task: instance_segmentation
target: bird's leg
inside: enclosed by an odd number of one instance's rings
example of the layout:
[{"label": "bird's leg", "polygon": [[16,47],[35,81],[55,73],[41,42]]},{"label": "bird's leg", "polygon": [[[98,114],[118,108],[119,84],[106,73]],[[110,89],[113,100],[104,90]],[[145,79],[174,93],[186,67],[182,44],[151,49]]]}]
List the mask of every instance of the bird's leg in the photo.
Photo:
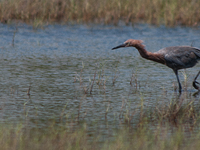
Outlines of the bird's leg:
[{"label": "bird's leg", "polygon": [[181,85],[180,80],[179,82],[178,71],[176,70],[174,70],[174,72],[176,76],[179,86],[179,92],[180,94],[182,89]]},{"label": "bird's leg", "polygon": [[198,90],[200,90],[200,87],[195,84],[200,84],[200,83],[195,80],[198,78],[198,77],[200,73],[200,70],[194,79],[193,83],[193,87]]}]

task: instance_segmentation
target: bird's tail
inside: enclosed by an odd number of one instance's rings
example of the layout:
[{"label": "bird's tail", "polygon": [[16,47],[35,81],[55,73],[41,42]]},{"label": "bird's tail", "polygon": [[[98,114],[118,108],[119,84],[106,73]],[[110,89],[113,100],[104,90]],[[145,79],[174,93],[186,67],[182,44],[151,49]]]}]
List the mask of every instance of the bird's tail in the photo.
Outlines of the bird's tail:
[{"label": "bird's tail", "polygon": [[195,50],[193,51],[198,58],[199,61],[200,59],[200,49],[195,48]]}]

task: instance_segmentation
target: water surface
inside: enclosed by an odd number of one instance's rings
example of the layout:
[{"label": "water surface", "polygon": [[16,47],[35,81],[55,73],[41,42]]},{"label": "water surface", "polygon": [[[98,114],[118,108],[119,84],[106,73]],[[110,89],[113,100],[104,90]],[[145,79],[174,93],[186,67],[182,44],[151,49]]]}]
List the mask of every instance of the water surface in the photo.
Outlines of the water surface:
[{"label": "water surface", "polygon": [[[47,26],[43,29],[34,29],[30,26],[24,24],[18,25],[16,31],[16,25],[6,25],[0,24],[0,99],[1,97],[0,106],[0,121],[12,123],[20,122],[28,119],[28,125],[31,127],[44,127],[49,126],[48,122],[55,119],[58,124],[62,121],[67,122],[72,118],[78,121],[86,122],[91,133],[94,129],[98,128],[100,132],[107,134],[109,130],[123,126],[120,119],[128,112],[134,112],[143,101],[145,106],[153,107],[159,103],[168,102],[173,99],[176,99],[178,93],[173,90],[177,88],[177,83],[175,75],[171,69],[163,65],[141,58],[137,50],[133,48],[125,48],[112,51],[111,48],[120,44],[130,38],[139,39],[143,40],[147,50],[154,52],[164,47],[180,45],[190,45],[200,48],[200,29],[183,27],[168,28],[164,26],[157,27],[141,24],[134,26],[120,26],[116,27],[112,26],[94,25],[53,25]],[[198,63],[194,68],[180,71],[179,76],[184,89],[183,95],[186,100],[194,100],[198,105],[199,95],[195,97],[191,95],[196,92],[191,83],[200,68]],[[30,95],[26,94],[30,86]],[[14,37],[14,45],[11,44]],[[187,80],[183,77],[187,74]],[[90,95],[90,93],[92,83],[93,87]],[[73,125],[77,125],[76,121]],[[132,86],[129,82],[132,81]]]}]

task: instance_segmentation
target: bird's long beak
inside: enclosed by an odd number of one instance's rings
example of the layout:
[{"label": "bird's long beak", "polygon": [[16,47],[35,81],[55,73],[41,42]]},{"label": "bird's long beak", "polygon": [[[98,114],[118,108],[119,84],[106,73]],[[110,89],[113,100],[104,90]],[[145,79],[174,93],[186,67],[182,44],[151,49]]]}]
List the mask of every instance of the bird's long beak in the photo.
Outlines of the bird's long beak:
[{"label": "bird's long beak", "polygon": [[126,46],[125,42],[124,44],[122,44],[113,48],[112,49],[112,50],[124,47],[126,47]]}]

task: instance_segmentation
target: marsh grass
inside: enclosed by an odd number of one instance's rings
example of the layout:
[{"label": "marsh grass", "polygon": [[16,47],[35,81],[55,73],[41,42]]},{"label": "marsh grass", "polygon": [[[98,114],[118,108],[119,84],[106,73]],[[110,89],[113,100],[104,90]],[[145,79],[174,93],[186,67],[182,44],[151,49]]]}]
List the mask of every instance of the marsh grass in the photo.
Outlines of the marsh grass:
[{"label": "marsh grass", "polygon": [[[105,150],[114,149],[126,149],[151,150],[185,149],[198,150],[200,145],[199,142],[200,139],[199,124],[200,115],[197,108],[194,107],[193,101],[183,104],[183,101],[177,102],[171,102],[167,105],[158,105],[154,108],[146,108],[142,101],[139,107],[132,116],[133,120],[127,121],[127,116],[131,116],[128,114],[124,114],[124,127],[119,128],[114,130],[112,135],[108,135],[112,138],[104,139],[104,136],[99,132],[91,134],[88,130],[87,124],[83,121],[79,123],[79,127],[71,126],[69,122],[67,123],[61,122],[59,126],[55,119],[48,121],[49,126],[44,129],[42,128],[30,128],[27,123],[19,123],[15,125],[5,123],[1,124],[0,135],[1,150],[6,150],[19,149],[23,150],[27,149],[31,150],[40,149],[56,150],[73,149],[107,149]],[[131,121],[134,121],[135,126],[130,124]],[[106,113],[110,110],[107,107]]]},{"label": "marsh grass", "polygon": [[7,23],[15,20],[19,20],[28,23],[32,23],[35,27],[45,23],[61,22],[66,23],[91,23],[118,24],[120,20],[121,20],[127,24],[132,24],[142,22],[159,25],[160,24],[164,24],[170,26],[181,25],[194,26],[198,26],[200,21],[200,9],[200,1],[196,0],[166,0],[168,1],[160,0],[130,0],[103,0],[101,1],[93,0],[32,0],[2,0],[0,3],[0,16],[1,22]]},{"label": "marsh grass", "polygon": [[[47,122],[48,125],[44,128],[37,126],[33,128],[29,126],[29,119],[28,110],[26,107],[27,102],[24,103],[24,111],[25,121],[22,121],[16,124],[6,122],[0,124],[0,142],[2,150],[6,150],[19,149],[23,150],[27,149],[31,150],[40,149],[56,150],[73,149],[117,149],[155,150],[180,149],[188,149],[195,150],[199,148],[200,133],[199,129],[200,117],[199,106],[195,104],[195,100],[188,100],[187,93],[180,96],[177,96],[167,101],[160,99],[155,106],[149,106],[145,101],[143,93],[140,93],[140,103],[133,110],[128,106],[130,105],[127,99],[122,100],[122,105],[119,114],[119,122],[124,125],[115,129],[104,129],[107,130],[113,130],[105,140],[104,137],[98,130],[98,121],[92,125],[94,128],[92,132],[84,118],[87,118],[87,114],[81,114],[81,99],[80,101],[80,105],[78,109],[79,113],[77,115],[71,114],[66,115],[65,113],[68,103],[64,105],[60,115],[60,120],[52,119]],[[110,112],[111,103],[109,103],[105,110],[105,122]]]},{"label": "marsh grass", "polygon": [[[121,107],[118,113],[119,120],[128,125],[136,127],[141,126],[144,124],[154,124],[154,125],[158,123],[163,124],[169,124],[173,126],[186,126],[192,130],[199,123],[200,115],[199,109],[199,105],[195,106],[195,99],[192,95],[187,92],[188,85],[188,81],[189,73],[185,71],[182,72],[184,79],[184,86],[183,86],[186,91],[180,95],[178,92],[173,92],[174,96],[170,99],[166,97],[166,91],[163,91],[163,95],[158,99],[157,103],[150,107],[146,101],[143,94],[141,89],[139,84],[138,86],[137,72],[132,72],[130,79],[130,92],[128,92],[128,98],[123,98],[121,103]],[[107,74],[103,65],[101,64],[96,64],[96,67],[94,71],[94,75],[91,76],[92,80],[86,81],[83,76],[84,68],[84,64],[79,73],[79,78],[76,82],[80,87],[78,93],[83,93],[84,95],[83,99],[88,96],[92,96],[92,92],[101,94],[98,90],[104,90],[103,94],[105,95],[105,91],[111,90],[108,88],[114,88],[115,83],[118,76],[118,71],[114,70],[114,77],[108,78]],[[131,94],[137,95],[139,99],[138,98],[139,103],[132,110],[130,100]],[[111,106],[110,100],[106,105],[105,115],[106,120],[109,113]],[[84,82],[86,86],[82,86]],[[134,91],[132,88],[134,85]],[[199,92],[196,93],[198,96]]]}]

